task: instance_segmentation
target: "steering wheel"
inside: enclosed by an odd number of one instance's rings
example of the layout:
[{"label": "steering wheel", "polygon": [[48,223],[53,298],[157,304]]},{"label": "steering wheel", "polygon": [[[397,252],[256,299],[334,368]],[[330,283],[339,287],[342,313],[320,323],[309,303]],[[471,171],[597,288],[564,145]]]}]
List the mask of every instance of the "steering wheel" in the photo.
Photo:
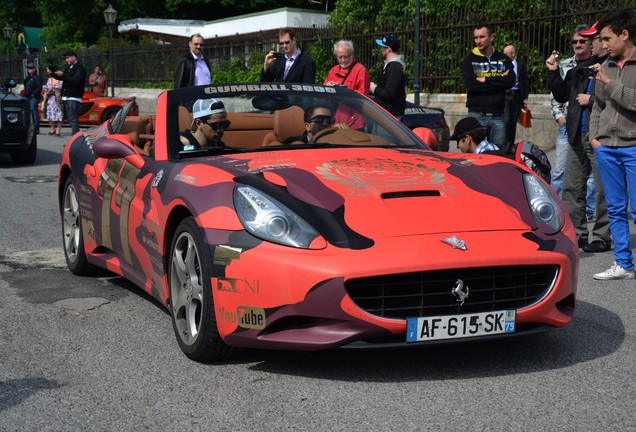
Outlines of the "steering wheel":
[{"label": "steering wheel", "polygon": [[330,135],[334,133],[340,129],[337,127],[328,127],[319,131],[315,134],[312,137],[309,141],[309,144],[316,143],[318,143],[318,141],[326,136]]}]

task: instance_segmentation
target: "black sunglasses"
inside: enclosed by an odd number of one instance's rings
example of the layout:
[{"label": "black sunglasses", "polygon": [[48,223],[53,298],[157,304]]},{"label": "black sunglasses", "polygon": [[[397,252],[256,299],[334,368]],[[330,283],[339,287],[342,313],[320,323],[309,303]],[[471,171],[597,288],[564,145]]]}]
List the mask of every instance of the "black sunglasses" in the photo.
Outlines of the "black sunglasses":
[{"label": "black sunglasses", "polygon": [[205,122],[208,126],[212,127],[215,131],[220,131],[218,130],[223,129],[224,130],[229,128],[231,124],[230,120],[226,120],[222,122],[215,122],[209,123],[211,122]]},{"label": "black sunglasses", "polygon": [[333,116],[322,115],[318,115],[312,118],[311,117],[310,123],[313,122],[320,125],[331,125],[335,123],[335,120]]}]

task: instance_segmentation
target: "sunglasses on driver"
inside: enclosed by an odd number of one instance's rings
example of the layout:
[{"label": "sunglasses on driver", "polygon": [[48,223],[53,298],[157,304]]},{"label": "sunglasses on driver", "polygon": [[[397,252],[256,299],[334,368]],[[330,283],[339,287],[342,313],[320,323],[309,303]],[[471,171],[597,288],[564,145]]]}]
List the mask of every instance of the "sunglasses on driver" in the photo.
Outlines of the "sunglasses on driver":
[{"label": "sunglasses on driver", "polygon": [[322,115],[318,115],[312,118],[311,117],[310,123],[313,122],[320,125],[331,125],[335,123],[335,118],[332,116]]}]

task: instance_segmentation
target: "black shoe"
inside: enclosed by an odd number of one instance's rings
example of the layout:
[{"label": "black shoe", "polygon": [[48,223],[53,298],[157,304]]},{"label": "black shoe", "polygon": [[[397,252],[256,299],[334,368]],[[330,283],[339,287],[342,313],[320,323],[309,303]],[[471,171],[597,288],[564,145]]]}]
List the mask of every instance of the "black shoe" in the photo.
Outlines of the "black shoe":
[{"label": "black shoe", "polygon": [[579,239],[578,242],[578,246],[579,248],[583,248],[588,246],[588,241],[584,239]]},{"label": "black shoe", "polygon": [[595,240],[590,243],[582,247],[583,252],[593,253],[604,252],[611,250],[611,244],[602,240]]}]

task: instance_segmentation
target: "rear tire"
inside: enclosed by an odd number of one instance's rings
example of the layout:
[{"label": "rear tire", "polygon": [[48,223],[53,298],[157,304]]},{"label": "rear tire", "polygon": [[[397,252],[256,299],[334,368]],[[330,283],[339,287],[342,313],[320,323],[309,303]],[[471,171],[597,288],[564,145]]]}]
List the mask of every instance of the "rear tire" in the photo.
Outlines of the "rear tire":
[{"label": "rear tire", "polygon": [[182,351],[191,359],[197,361],[220,360],[233,355],[237,350],[226,345],[222,340],[217,327],[210,277],[211,277],[210,266],[213,261],[210,256],[208,247],[202,242],[203,232],[192,217],[188,217],[181,222],[175,232],[170,250],[168,277],[170,288],[171,314],[173,326],[178,343]]},{"label": "rear tire", "polygon": [[99,269],[87,261],[84,245],[82,226],[80,214],[81,210],[73,176],[69,176],[65,184],[61,206],[62,218],[63,242],[63,247],[68,268],[76,275],[88,275],[95,274]]}]

